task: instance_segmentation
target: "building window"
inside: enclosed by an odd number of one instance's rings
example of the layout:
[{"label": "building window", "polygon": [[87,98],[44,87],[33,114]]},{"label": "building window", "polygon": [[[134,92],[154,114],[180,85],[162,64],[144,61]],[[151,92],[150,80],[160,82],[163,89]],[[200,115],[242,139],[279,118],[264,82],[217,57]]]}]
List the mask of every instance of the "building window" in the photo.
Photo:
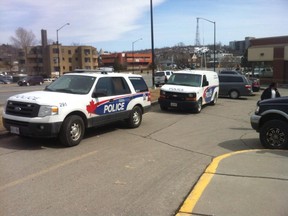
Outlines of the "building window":
[{"label": "building window", "polygon": [[57,54],[58,53],[58,49],[57,48],[53,48],[52,50],[53,54]]},{"label": "building window", "polygon": [[72,63],[72,58],[69,58],[69,63]]},{"label": "building window", "polygon": [[71,50],[70,50],[68,50],[68,54],[70,54],[71,56],[72,52]]},{"label": "building window", "polygon": [[91,58],[85,58],[85,63],[87,63],[91,62],[90,59]]}]

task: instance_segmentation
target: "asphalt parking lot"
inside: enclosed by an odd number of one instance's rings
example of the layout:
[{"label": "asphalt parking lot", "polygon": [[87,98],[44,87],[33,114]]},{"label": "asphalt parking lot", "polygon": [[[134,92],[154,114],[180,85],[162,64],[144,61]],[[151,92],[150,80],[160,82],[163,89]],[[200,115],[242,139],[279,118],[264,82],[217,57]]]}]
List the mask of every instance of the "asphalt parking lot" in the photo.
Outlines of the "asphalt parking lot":
[{"label": "asphalt parking lot", "polygon": [[[259,141],[257,133],[250,128],[249,115],[255,110],[257,100],[260,96],[260,91],[255,96],[233,100],[226,98],[220,98],[217,105],[204,107],[200,114],[189,114],[176,111],[162,112],[156,104],[150,113],[144,115],[142,125],[134,130],[128,130],[118,125],[103,128],[96,131],[89,131],[81,144],[72,148],[63,148],[54,141],[45,140],[21,139],[16,136],[9,136],[1,137],[0,152],[1,175],[0,188],[0,210],[8,215],[144,215],[261,215],[288,215],[285,200],[287,200],[287,176],[286,161],[287,156],[285,151],[273,151],[263,149]],[[280,92],[283,96],[288,94],[288,90],[280,88]]]}]

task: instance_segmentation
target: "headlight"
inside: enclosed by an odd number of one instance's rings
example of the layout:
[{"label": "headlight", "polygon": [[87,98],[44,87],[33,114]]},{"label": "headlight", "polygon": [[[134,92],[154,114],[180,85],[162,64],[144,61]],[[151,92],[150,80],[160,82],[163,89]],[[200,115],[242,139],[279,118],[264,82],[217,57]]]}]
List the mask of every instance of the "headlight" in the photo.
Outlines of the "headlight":
[{"label": "headlight", "polygon": [[166,94],[166,92],[162,90],[160,90],[160,95],[165,96]]},{"label": "headlight", "polygon": [[258,107],[257,105],[255,112],[255,114],[258,114],[260,109],[259,105]]},{"label": "headlight", "polygon": [[56,115],[58,114],[58,107],[54,106],[40,106],[39,113],[38,112],[38,117],[43,117],[47,116]]},{"label": "headlight", "polygon": [[196,93],[190,93],[189,92],[188,97],[192,98],[196,98]]}]

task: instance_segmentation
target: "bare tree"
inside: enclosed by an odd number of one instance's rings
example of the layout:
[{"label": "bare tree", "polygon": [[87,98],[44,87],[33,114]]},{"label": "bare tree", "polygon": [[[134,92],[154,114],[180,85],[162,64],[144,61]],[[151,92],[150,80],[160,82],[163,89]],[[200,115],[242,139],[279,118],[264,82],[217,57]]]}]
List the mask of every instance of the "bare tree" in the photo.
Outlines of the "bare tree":
[{"label": "bare tree", "polygon": [[26,50],[26,48],[30,46],[34,46],[36,43],[36,38],[33,32],[31,31],[29,31],[21,27],[19,27],[15,32],[15,36],[14,38],[12,35],[10,39],[13,45],[18,48],[22,48],[22,49]]},{"label": "bare tree", "polygon": [[224,56],[220,61],[221,67],[227,69],[231,69],[235,68],[238,63],[235,57],[231,55],[226,55],[228,56]]}]

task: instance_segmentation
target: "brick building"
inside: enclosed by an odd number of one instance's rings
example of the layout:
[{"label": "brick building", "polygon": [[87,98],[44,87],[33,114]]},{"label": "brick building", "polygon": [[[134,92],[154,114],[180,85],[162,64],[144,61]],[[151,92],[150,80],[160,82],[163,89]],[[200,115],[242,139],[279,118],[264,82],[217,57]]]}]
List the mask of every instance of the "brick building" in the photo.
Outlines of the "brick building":
[{"label": "brick building", "polygon": [[143,70],[147,70],[152,62],[152,54],[150,53],[140,53],[136,52],[134,53],[119,53],[101,54],[101,66],[108,67],[113,67],[117,70],[115,67],[117,65],[121,65],[122,68],[126,70],[139,71]]},{"label": "brick building", "polygon": [[288,84],[288,36],[281,36],[279,37],[274,37],[254,39],[250,40],[250,46],[248,49],[248,61],[252,63],[253,68],[259,68],[263,69],[267,68],[271,68],[273,72],[270,77],[260,77],[262,83],[268,83],[273,81],[277,82],[281,84]]},{"label": "brick building", "polygon": [[98,54],[97,49],[91,46],[62,46],[61,44],[57,44],[47,45],[47,35],[45,30],[42,30],[41,33],[42,45],[38,46],[34,46],[28,47],[25,53],[25,72],[30,75],[41,75],[44,77],[53,77],[61,75],[66,72],[81,68],[82,69],[98,69]]}]

